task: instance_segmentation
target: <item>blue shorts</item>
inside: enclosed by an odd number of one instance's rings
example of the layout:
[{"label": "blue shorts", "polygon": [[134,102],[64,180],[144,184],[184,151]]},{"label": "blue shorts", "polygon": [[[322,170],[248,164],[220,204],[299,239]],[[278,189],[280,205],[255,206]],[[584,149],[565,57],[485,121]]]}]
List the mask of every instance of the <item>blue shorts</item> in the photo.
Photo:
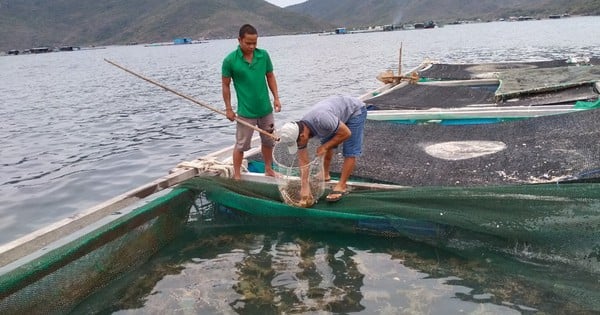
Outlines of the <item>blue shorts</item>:
[{"label": "blue shorts", "polygon": [[[364,127],[367,115],[367,111],[366,107],[362,107],[360,114],[352,117],[345,123],[350,130],[351,134],[350,138],[342,143],[342,153],[344,157],[357,157],[361,156],[362,152],[362,147],[364,131]],[[331,135],[331,136],[321,140],[322,144],[330,140],[335,135]]]}]

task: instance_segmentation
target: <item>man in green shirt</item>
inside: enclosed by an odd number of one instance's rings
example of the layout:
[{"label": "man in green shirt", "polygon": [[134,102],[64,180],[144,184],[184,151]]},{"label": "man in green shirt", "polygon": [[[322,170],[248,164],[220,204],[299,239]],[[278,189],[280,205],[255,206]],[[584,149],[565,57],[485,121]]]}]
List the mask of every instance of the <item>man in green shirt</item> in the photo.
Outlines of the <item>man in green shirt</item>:
[{"label": "man in green shirt", "polygon": [[[269,133],[273,133],[274,129],[273,107],[276,112],[280,112],[281,108],[275,76],[273,72],[273,66],[269,55],[266,50],[257,48],[258,31],[251,25],[245,24],[240,28],[238,40],[239,44],[238,48],[225,57],[222,66],[222,93],[226,108],[227,118],[231,121],[238,119],[245,121]],[[241,176],[241,166],[245,151],[249,150],[254,129],[237,122],[236,131],[236,143],[233,152],[234,179],[239,180]],[[272,168],[272,155],[275,142],[273,138],[261,133],[261,149],[265,164],[265,175],[274,177],[275,173]],[[237,100],[237,115],[233,110],[231,102],[231,91],[230,86],[233,79]],[[273,94],[273,106],[271,106],[268,90]]]}]

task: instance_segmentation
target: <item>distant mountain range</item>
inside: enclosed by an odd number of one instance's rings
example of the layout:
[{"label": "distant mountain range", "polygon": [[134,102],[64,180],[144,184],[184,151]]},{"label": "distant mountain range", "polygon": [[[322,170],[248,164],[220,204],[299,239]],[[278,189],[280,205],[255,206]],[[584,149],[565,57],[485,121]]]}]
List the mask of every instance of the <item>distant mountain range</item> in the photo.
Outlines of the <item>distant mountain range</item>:
[{"label": "distant mountain range", "polygon": [[240,26],[249,22],[258,28],[260,35],[270,35],[309,32],[329,27],[329,24],[286,10],[262,0],[65,0],[0,0],[0,50],[32,48],[36,46],[95,45],[124,44],[134,42],[145,43],[170,41],[178,37],[189,37],[193,39],[236,37]]},{"label": "distant mountain range", "polygon": [[477,20],[488,21],[511,17],[528,16],[535,18],[546,18],[550,15],[562,14],[581,15],[600,15],[600,0],[574,0],[570,1],[560,0],[453,0],[363,0],[308,0],[310,1],[287,7],[285,9],[301,14],[342,26],[352,27],[361,26],[426,22],[431,20],[443,23],[450,23],[462,20]]},{"label": "distant mountain range", "polygon": [[188,37],[193,39],[216,38],[236,38],[239,27],[245,23],[251,23],[257,27],[261,36],[271,35],[319,32],[341,26],[350,27],[421,22],[432,20],[446,23],[458,20],[473,19],[491,20],[503,17],[526,15],[537,17],[546,17],[551,14],[600,15],[600,0],[449,0],[312,0],[285,8],[281,8],[261,0],[37,0],[0,0],[0,51],[46,46],[57,47],[70,45],[79,46],[161,42],[170,41],[178,37]]}]

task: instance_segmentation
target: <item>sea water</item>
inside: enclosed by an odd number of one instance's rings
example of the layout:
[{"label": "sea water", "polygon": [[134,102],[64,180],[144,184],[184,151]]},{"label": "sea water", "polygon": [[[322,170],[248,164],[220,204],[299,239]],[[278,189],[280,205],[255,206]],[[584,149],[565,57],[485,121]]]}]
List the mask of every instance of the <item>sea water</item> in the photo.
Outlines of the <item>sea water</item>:
[{"label": "sea water", "polygon": [[[136,46],[111,46],[81,51],[0,57],[0,140],[2,144],[0,159],[0,244],[5,243],[163,176],[179,162],[193,159],[232,144],[235,127],[226,118],[139,79],[107,63],[108,59],[192,97],[222,109],[220,67],[222,58],[237,46],[236,39],[210,41],[202,44],[152,47]],[[270,313],[343,313],[386,314],[509,313],[558,310],[548,292],[530,289],[509,276],[493,277],[476,261],[466,260],[400,239],[374,239],[368,242],[359,236],[273,230],[210,229],[210,233],[191,225],[181,238],[127,280],[134,284],[126,291],[116,282],[110,301],[99,308],[93,298],[81,307],[100,312],[147,313],[265,314]],[[300,117],[308,107],[326,96],[340,93],[358,96],[381,85],[375,78],[380,71],[399,68],[399,49],[402,45],[401,65],[403,72],[416,66],[425,58],[446,62],[476,62],[529,61],[576,57],[600,57],[600,36],[594,36],[600,26],[600,17],[572,17],[555,20],[480,23],[448,26],[432,29],[329,36],[307,35],[259,37],[259,46],[269,51],[273,61],[283,108],[275,117],[278,125]],[[152,277],[143,281],[145,271]],[[248,300],[248,292],[258,296]]]}]

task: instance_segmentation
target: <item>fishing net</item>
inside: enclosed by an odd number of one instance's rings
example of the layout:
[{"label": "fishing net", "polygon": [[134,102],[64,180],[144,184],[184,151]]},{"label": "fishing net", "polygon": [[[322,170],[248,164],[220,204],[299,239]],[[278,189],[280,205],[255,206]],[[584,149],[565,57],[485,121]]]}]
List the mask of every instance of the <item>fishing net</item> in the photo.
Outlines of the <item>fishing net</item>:
[{"label": "fishing net", "polygon": [[[277,142],[273,150],[274,170],[280,175],[277,177],[278,189],[284,202],[289,205],[305,208],[313,205],[323,194],[325,189],[323,167],[323,158],[316,155],[316,150],[320,143],[315,137],[309,141],[306,149],[308,153],[308,159],[309,163],[305,165],[300,165],[299,157],[298,153],[290,154],[286,143],[281,142]],[[302,196],[301,191],[301,175],[307,176],[307,181],[310,192],[310,196]]]},{"label": "fishing net", "polygon": [[[510,122],[474,125],[456,125],[448,126],[436,124],[410,125],[367,120],[364,133],[363,154],[357,162],[352,175],[379,180],[404,186],[475,186],[554,182],[564,180],[600,177],[600,147],[597,142],[600,137],[600,109],[591,109],[572,113],[531,118]],[[338,173],[343,163],[332,158],[330,170]]]},{"label": "fishing net", "polygon": [[355,190],[337,203],[319,203],[308,209],[300,209],[284,204],[273,185],[252,183],[234,183],[225,179],[213,178],[198,178],[186,183],[186,187],[206,192],[208,200],[225,206],[258,217],[263,224],[270,218],[286,218],[298,225],[297,219],[315,219],[313,227],[328,228],[328,225],[345,225],[352,229],[389,235],[394,234],[458,250],[463,254],[478,255],[482,250],[516,254],[543,260],[567,262],[595,273],[600,274],[600,192],[600,183],[532,184],[483,187],[425,187],[384,190]]}]

